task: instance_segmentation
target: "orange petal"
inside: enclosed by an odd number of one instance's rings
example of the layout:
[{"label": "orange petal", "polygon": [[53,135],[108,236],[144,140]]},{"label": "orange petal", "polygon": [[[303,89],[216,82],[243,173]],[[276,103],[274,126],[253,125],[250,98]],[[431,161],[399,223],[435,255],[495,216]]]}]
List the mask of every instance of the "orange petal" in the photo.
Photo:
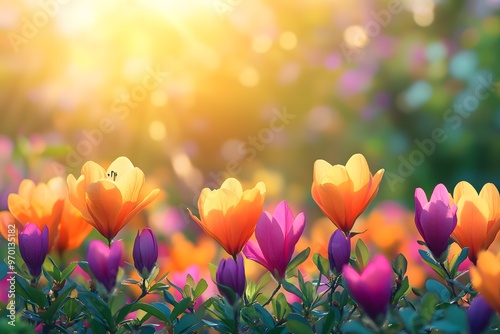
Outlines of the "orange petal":
[{"label": "orange petal", "polygon": [[99,180],[107,178],[106,177],[106,171],[98,164],[92,161],[87,161],[82,167],[81,174],[84,176],[86,185],[88,185]]},{"label": "orange petal", "polygon": [[102,235],[108,239],[113,238],[116,234],[114,232],[117,221],[122,205],[122,197],[119,189],[117,188],[115,183],[106,179],[105,179],[89,184],[87,188],[87,204],[88,210],[96,225],[96,227]]},{"label": "orange petal", "polygon": [[158,195],[160,191],[159,189],[153,189],[140,203],[136,204],[134,208],[122,219],[120,220],[118,225],[115,228],[116,233],[117,233],[134,217],[146,206],[152,202]]},{"label": "orange petal", "polygon": [[453,196],[455,203],[458,203],[461,197],[466,196],[476,196],[478,195],[476,190],[474,189],[472,185],[465,181],[461,181],[456,185],[454,189]]}]

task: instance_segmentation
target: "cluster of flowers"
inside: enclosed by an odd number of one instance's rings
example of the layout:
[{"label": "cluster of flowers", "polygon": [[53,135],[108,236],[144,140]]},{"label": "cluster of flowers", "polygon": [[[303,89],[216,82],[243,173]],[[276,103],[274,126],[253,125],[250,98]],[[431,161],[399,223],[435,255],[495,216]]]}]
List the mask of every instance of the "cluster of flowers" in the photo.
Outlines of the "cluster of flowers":
[{"label": "cluster of flowers", "polygon": [[[266,332],[274,328],[279,333],[320,327],[324,333],[337,330],[354,331],[354,315],[366,326],[376,328],[388,327],[388,310],[399,309],[396,330],[430,328],[443,329],[446,313],[438,312],[438,300],[449,306],[468,306],[467,319],[471,332],[478,333],[487,328],[494,313],[500,311],[500,255],[487,251],[500,229],[500,196],[494,184],[486,184],[479,194],[468,182],[461,182],[455,187],[453,197],[442,183],[436,186],[429,200],[421,188],[415,190],[415,224],[428,251],[420,249],[423,260],[447,283],[448,287],[430,279],[425,287],[439,296],[433,305],[436,316],[431,316],[424,325],[412,323],[417,305],[405,297],[411,290],[418,296],[425,293],[411,288],[405,275],[406,259],[401,255],[392,262],[382,255],[374,256],[370,262],[368,252],[362,241],[356,244],[355,258],[351,258],[351,239],[358,235],[353,230],[356,221],[377,194],[384,170],[371,174],[365,158],[357,153],[345,165],[332,165],[322,159],[315,162],[312,189],[312,197],[322,211],[338,228],[329,238],[327,259],[316,253],[313,259],[320,273],[318,280],[305,282],[302,273],[295,268],[309,256],[309,249],[304,250],[294,258],[295,247],[304,230],[306,219],[303,212],[295,216],[286,201],[279,202],[273,213],[263,211],[266,188],[263,183],[244,191],[240,182],[232,178],[227,179],[218,190],[202,189],[198,203],[199,218],[190,211],[191,218],[232,257],[221,260],[214,272],[215,283],[222,298],[213,296],[204,307],[211,310],[212,320],[202,319],[206,314],[199,315],[188,327],[191,331],[204,325],[225,332],[238,332],[240,327]],[[120,262],[124,251],[123,242],[112,240],[130,220],[158,195],[159,189],[143,192],[144,174],[126,158],[120,156],[106,170],[92,161],[82,167],[82,175],[77,179],[71,175],[67,178],[69,202],[80,212],[82,219],[95,228],[108,241],[92,240],[88,246],[87,262],[78,262],[83,268],[87,266],[94,279],[89,289],[95,292],[95,282],[100,282],[109,295],[116,285]],[[62,225],[52,230],[38,208],[43,206],[37,195],[42,187],[22,185],[19,193],[9,196],[9,208],[17,223],[23,225],[18,239],[20,253],[29,271],[31,285],[36,287],[47,254],[54,244],[65,237]],[[167,312],[170,320],[188,319],[184,312],[195,314],[194,304],[202,289],[177,287],[185,299],[176,302],[167,292],[170,286],[153,283],[158,255],[158,242],[152,230],[147,228],[136,235],[132,253],[135,268],[142,279],[138,284],[143,292],[130,307],[117,313],[122,316],[136,305],[141,298],[159,289],[174,309]],[[266,301],[259,300],[260,289],[247,281],[242,253],[268,270],[278,285]],[[265,306],[272,302],[275,315],[262,325],[252,324],[249,307],[261,318],[266,318]],[[470,269],[471,280],[457,268],[466,257],[474,264]],[[291,307],[283,294],[276,295],[282,287],[302,302]],[[448,249],[453,241],[463,249],[449,260]],[[158,310],[137,305],[161,320]],[[62,272],[57,274],[58,292],[64,287]],[[104,324],[111,333],[118,328],[109,322]],[[52,318],[44,321],[45,327],[55,326]],[[296,276],[298,287],[289,281]],[[248,241],[255,232],[255,241]]]}]

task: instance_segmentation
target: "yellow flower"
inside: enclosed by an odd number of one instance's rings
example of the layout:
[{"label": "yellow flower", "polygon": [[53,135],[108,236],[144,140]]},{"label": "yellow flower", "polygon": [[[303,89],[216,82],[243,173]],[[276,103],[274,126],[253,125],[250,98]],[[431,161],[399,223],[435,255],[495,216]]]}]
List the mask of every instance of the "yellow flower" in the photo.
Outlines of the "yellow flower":
[{"label": "yellow flower", "polygon": [[136,215],[158,195],[160,189],[155,189],[146,195],[141,192],[144,182],[144,173],[138,168],[133,165],[127,157],[118,157],[106,170],[95,162],[89,161],[84,164],[81,171],[81,175],[77,180],[73,175],[69,175],[67,179],[69,190],[69,197],[72,203],[81,213],[84,219],[98,230],[109,241]]},{"label": "yellow flower", "polygon": [[454,190],[453,199],[457,205],[457,225],[452,234],[453,239],[463,248],[469,247],[469,259],[475,264],[479,251],[487,249],[494,240],[500,228],[500,197],[497,188],[491,183],[485,184],[479,194],[468,182],[463,181],[458,183]]},{"label": "yellow flower", "polygon": [[231,255],[236,256],[242,249],[254,232],[258,220],[262,212],[266,189],[264,183],[260,182],[253,188],[248,190],[243,191],[240,182],[233,178],[229,178],[221,185],[220,189],[212,190],[208,188],[204,188],[201,193],[198,201],[198,205],[200,220],[189,211],[190,215],[200,226],[205,232],[215,240]]},{"label": "yellow flower", "polygon": [[46,225],[49,232],[49,251],[55,243],[58,233],[58,226],[61,220],[64,206],[66,186],[62,178],[57,177],[50,180],[46,183],[41,182],[36,185],[32,180],[26,179],[20,183],[18,194],[13,193],[8,196],[8,204],[9,210],[16,220],[23,226],[28,222],[36,224],[42,230]]},{"label": "yellow flower", "polygon": [[486,251],[481,251],[479,254],[476,267],[472,266],[470,268],[470,273],[473,286],[496,312],[500,312],[500,252],[495,256],[494,252]]},{"label": "yellow flower", "polygon": [[314,165],[313,181],[312,188],[312,197],[323,212],[336,226],[347,234],[350,232],[358,216],[361,215],[375,196],[378,190],[384,171],[383,169],[379,170],[376,174],[372,176],[365,158],[360,154],[355,154],[349,160],[345,166],[339,165],[332,165],[323,160],[317,160]]}]

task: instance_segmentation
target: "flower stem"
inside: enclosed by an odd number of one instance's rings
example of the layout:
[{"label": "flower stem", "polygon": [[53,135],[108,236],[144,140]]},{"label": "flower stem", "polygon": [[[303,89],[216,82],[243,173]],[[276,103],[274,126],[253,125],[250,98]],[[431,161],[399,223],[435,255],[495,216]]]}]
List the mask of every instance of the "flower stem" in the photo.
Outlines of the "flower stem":
[{"label": "flower stem", "polygon": [[281,287],[281,282],[278,282],[278,284],[276,288],[273,292],[270,297],[262,306],[264,307],[270,303],[274,297],[277,292],[278,292]]},{"label": "flower stem", "polygon": [[[448,279],[453,280],[450,273],[446,268],[446,266],[442,263],[444,262],[439,262],[439,263],[441,267],[447,275]],[[454,284],[448,281],[447,280],[448,287],[449,285],[451,289],[454,297],[457,297]]]}]

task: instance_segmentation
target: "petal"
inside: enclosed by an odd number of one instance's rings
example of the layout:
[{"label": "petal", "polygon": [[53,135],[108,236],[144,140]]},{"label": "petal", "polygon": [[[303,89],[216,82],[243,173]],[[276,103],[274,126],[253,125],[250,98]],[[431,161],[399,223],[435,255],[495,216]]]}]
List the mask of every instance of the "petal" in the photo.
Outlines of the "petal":
[{"label": "petal", "polygon": [[89,212],[98,227],[99,232],[107,239],[111,239],[116,235],[115,228],[119,221],[117,221],[122,205],[122,199],[121,194],[115,183],[106,179],[92,183],[87,187],[87,204]]},{"label": "petal", "polygon": [[227,178],[223,183],[220,188],[221,189],[225,189],[231,191],[236,197],[240,198],[243,192],[242,186],[240,182],[236,179],[232,178]]},{"label": "petal", "polygon": [[268,271],[272,272],[273,268],[268,262],[265,258],[257,242],[249,241],[246,245],[243,250],[243,252],[247,258],[247,259],[252,260],[260,264],[265,267]]},{"label": "petal", "polygon": [[157,197],[160,191],[159,189],[153,189],[140,203],[136,204],[136,205],[122,220],[121,215],[120,215],[118,223],[115,227],[115,233],[117,233],[134,217]]},{"label": "petal", "polygon": [[477,191],[473,188],[471,184],[465,181],[461,181],[455,186],[453,194],[453,198],[456,204],[457,203],[458,203],[461,197],[466,196],[478,196]]},{"label": "petal", "polygon": [[86,185],[88,185],[92,183],[106,178],[106,171],[101,166],[96,163],[92,161],[88,161],[82,166],[81,173],[83,176],[85,180]]},{"label": "petal", "polygon": [[[123,156],[120,156],[112,162],[108,168],[105,173],[106,173],[104,177],[102,178],[110,177],[115,180],[118,181],[130,171],[130,170],[134,169],[134,166],[131,161],[127,158]],[[111,175],[111,171],[112,172],[116,173],[114,177]]]},{"label": "petal", "polygon": [[425,239],[425,232],[422,228],[421,223],[421,216],[423,208],[427,205],[428,202],[427,197],[423,189],[418,187],[415,191],[414,197],[415,203],[415,223],[418,230],[421,236]]},{"label": "petal", "polygon": [[369,183],[371,179],[371,174],[367,162],[365,158],[362,154],[354,154],[348,161],[345,166],[350,179],[352,180],[353,186],[353,191],[356,192],[365,187]]}]

